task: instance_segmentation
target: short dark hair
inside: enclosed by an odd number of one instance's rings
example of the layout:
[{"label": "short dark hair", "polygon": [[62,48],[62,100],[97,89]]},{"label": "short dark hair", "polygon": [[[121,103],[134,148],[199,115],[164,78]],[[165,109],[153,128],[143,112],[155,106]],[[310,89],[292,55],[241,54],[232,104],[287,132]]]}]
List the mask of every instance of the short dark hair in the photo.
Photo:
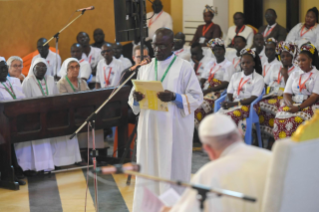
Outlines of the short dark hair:
[{"label": "short dark hair", "polygon": [[276,11],[274,9],[270,8],[266,10],[267,13],[268,10],[272,11],[275,15],[277,17]]},{"label": "short dark hair", "polygon": [[198,47],[201,49],[202,47],[200,43],[198,42],[194,42],[191,47],[191,49]]},{"label": "short dark hair", "polygon": [[246,38],[245,38],[242,36],[236,35],[234,38],[234,40],[237,38],[241,38],[246,44],[247,42]]},{"label": "short dark hair", "polygon": [[244,13],[240,12],[236,12],[233,17],[236,15],[238,15],[238,14],[242,16],[243,19],[245,19],[245,17]]}]

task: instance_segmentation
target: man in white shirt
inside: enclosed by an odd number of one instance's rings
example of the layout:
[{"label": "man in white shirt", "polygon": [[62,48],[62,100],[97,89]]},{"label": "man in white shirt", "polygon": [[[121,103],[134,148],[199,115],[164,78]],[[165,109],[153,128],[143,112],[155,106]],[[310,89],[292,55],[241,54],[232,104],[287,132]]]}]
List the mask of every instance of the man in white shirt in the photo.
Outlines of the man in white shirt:
[{"label": "man in white shirt", "polygon": [[89,79],[92,73],[92,71],[91,67],[89,63],[86,59],[82,59],[83,51],[83,49],[81,45],[82,44],[76,43],[71,46],[71,57],[78,59],[80,63],[80,70],[79,74],[80,78],[84,79],[86,81]]},{"label": "man in white shirt", "polygon": [[175,34],[174,41],[174,54],[181,58],[187,60],[185,61],[190,61],[191,57],[190,49],[186,47],[185,46],[185,34],[181,32],[179,32]]},{"label": "man in white shirt", "polygon": [[[261,204],[264,192],[267,173],[271,155],[270,151],[251,146],[246,145],[242,139],[234,122],[229,116],[218,113],[207,116],[202,122],[199,127],[199,135],[204,149],[212,161],[204,166],[192,177],[192,184],[203,185],[212,188],[225,189],[242,193],[249,196],[257,198],[257,202],[250,202],[239,199],[223,196],[220,197],[213,193],[209,193],[205,202],[203,211],[207,212],[211,211],[226,212],[256,212],[261,210]],[[170,211],[173,212],[200,212],[200,203],[197,197],[197,191],[189,187],[179,201]]]},{"label": "man in white shirt", "polygon": [[[48,44],[45,46],[42,45],[47,42],[47,39],[45,38],[40,38],[37,43],[37,47],[39,54],[33,57],[32,60],[31,64],[36,60],[34,59],[40,58],[40,57],[45,59],[49,66],[47,70],[47,75],[52,76],[56,76],[61,67],[61,57],[55,53],[50,50],[49,49],[49,44]],[[56,58],[58,61],[58,63],[56,63]]]},{"label": "man in white shirt", "polygon": [[240,53],[242,49],[244,49],[247,43],[246,39],[244,37],[240,36],[235,36],[234,41],[234,47],[236,51],[231,50],[227,51],[226,52],[226,59],[230,61],[233,65],[235,69],[236,72],[241,72],[241,68],[240,61],[241,58]]},{"label": "man in white shirt", "polygon": [[281,64],[280,60],[279,62],[276,56],[276,49],[277,41],[273,38],[268,38],[265,43],[265,54],[267,58],[267,61],[262,64],[263,66],[263,72],[262,74],[264,78],[265,78],[267,74],[271,72],[274,65]]},{"label": "man in white shirt", "polygon": [[152,40],[153,37],[157,29],[162,28],[174,29],[173,28],[173,22],[171,16],[163,10],[163,6],[161,0],[155,0],[152,5],[153,11],[154,12],[151,12],[147,13],[147,19],[148,33],[149,31],[148,36],[145,41]]},{"label": "man in white shirt", "polygon": [[113,49],[112,44],[107,43],[102,46],[101,51],[102,49],[101,54],[103,55],[104,59],[100,60],[97,66],[96,75],[96,88],[103,88],[111,86],[117,86],[119,83],[121,75],[123,69],[122,65],[118,61],[113,58]]},{"label": "man in white shirt", "polygon": [[196,75],[199,81],[201,77],[201,75],[204,71],[207,64],[210,62],[215,60],[214,58],[206,56],[206,57],[204,56],[203,51],[201,44],[197,43],[193,43],[191,47],[191,64],[194,69]]},{"label": "man in white shirt", "polygon": [[85,32],[79,32],[77,36],[77,42],[82,45],[83,51],[82,58],[80,59],[84,59],[88,61],[91,66],[92,71],[93,75],[95,75],[98,62],[103,58],[101,54],[101,49],[94,47],[90,46],[90,39],[87,33]]},{"label": "man in white shirt", "polygon": [[123,47],[121,43],[119,42],[117,42],[113,44],[114,56],[115,58],[121,62],[124,69],[130,68],[132,66],[132,62],[127,58],[124,57],[122,53],[123,51]]}]

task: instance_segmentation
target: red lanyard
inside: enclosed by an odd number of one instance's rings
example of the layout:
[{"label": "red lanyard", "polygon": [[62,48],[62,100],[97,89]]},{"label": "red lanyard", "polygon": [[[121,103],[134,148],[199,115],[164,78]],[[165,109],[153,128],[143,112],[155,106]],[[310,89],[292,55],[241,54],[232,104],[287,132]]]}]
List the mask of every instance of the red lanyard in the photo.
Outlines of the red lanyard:
[{"label": "red lanyard", "polygon": [[213,21],[211,24],[206,27],[206,26],[207,25],[203,26],[202,32],[202,36],[206,36],[205,35],[208,31],[214,24]]},{"label": "red lanyard", "polygon": [[309,80],[313,73],[311,72],[308,78],[301,84],[301,80],[302,76],[300,76],[299,83],[299,87],[301,93],[302,90],[303,88],[304,90],[306,82]]},{"label": "red lanyard", "polygon": [[200,63],[197,68],[195,73],[197,74],[195,75],[199,75],[198,71],[202,64],[203,63]]},{"label": "red lanyard", "polygon": [[177,55],[184,51],[184,49],[182,49],[176,52],[175,51],[175,55]]},{"label": "red lanyard", "polygon": [[[246,81],[244,81],[243,84],[242,81],[243,81],[243,78],[241,78],[240,83],[239,83],[238,90],[237,90],[237,93],[239,95],[242,88],[250,79],[247,79]],[[242,83],[242,84],[241,84]]]},{"label": "red lanyard", "polygon": [[233,61],[234,68],[236,69],[236,68],[240,61],[240,58],[236,64],[235,63],[235,59],[237,58],[234,58]]},{"label": "red lanyard", "polygon": [[92,56],[92,54],[89,58],[89,62],[91,65]]},{"label": "red lanyard", "polygon": [[82,63],[85,59],[82,59],[78,62]]},{"label": "red lanyard", "polygon": [[153,19],[150,19],[148,26],[149,27],[160,17],[163,12],[163,9],[157,16],[153,22]]},{"label": "red lanyard", "polygon": [[273,30],[275,26],[272,27],[267,31],[266,36],[264,31],[263,36],[264,38],[268,36]]},{"label": "red lanyard", "polygon": [[305,27],[305,25],[304,25],[301,30],[300,35],[300,37],[304,37],[302,36],[304,35],[314,27],[309,28],[308,30],[303,33],[303,31]]},{"label": "red lanyard", "polygon": [[107,87],[109,85],[110,77],[112,71],[112,67],[111,66],[108,74],[108,76],[106,79],[106,67],[104,67],[104,77],[106,85]]},{"label": "red lanyard", "polygon": [[269,70],[271,66],[271,65],[267,68],[269,69],[266,69],[266,65],[264,65],[264,71],[263,76],[265,77]]},{"label": "red lanyard", "polygon": [[213,79],[215,74],[220,70],[222,66],[220,65],[218,69],[212,73],[213,70],[217,64],[215,63],[213,67],[212,67],[210,71],[210,75],[208,79],[209,82]]},{"label": "red lanyard", "polygon": [[[243,26],[238,33],[236,33],[236,36],[238,36],[238,34],[242,32],[245,28],[245,25],[243,25]],[[232,44],[234,44],[235,35],[234,38],[232,40]],[[236,31],[235,32],[237,31],[237,27],[236,26]]]},{"label": "red lanyard", "polygon": [[[280,70],[282,69],[282,65],[279,70],[277,81],[278,85],[280,84],[282,77]],[[296,67],[292,66],[288,71],[288,74]]]}]

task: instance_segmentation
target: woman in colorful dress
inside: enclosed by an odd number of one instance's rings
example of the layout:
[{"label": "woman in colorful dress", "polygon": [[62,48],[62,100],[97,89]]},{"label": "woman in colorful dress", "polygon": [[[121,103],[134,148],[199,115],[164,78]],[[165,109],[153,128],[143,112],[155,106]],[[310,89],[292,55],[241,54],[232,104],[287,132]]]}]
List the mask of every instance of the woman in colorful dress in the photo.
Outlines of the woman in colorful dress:
[{"label": "woman in colorful dress", "polygon": [[262,69],[260,59],[258,55],[253,51],[249,49],[244,49],[241,53],[241,67],[244,71],[237,73],[233,74],[227,89],[227,99],[222,103],[222,107],[219,112],[229,115],[235,122],[239,127],[239,128],[244,130],[246,125],[244,120],[249,117],[250,104],[255,100],[262,94],[264,87],[264,81],[261,75]]},{"label": "woman in colorful dress", "polygon": [[263,100],[259,103],[260,109],[259,117],[261,126],[261,130],[265,137],[273,137],[273,130],[275,116],[279,107],[280,107],[280,102],[284,100],[282,96],[289,76],[296,71],[297,71],[298,67],[295,67],[293,62],[296,56],[297,50],[297,46],[289,42],[280,41],[276,48],[276,53],[278,58],[282,63],[274,65],[264,79],[267,89],[266,95],[265,95]]},{"label": "woman in colorful dress", "polygon": [[310,44],[305,45],[301,46],[299,55],[298,60],[299,69],[290,75],[286,84],[283,96],[284,100],[276,115],[274,122],[273,132],[275,140],[281,139],[292,136],[295,131],[300,124],[307,120],[311,118],[315,110],[319,109],[319,105],[317,103],[319,96],[319,73],[315,66],[319,63],[318,53],[314,45]]},{"label": "woman in colorful dress", "polygon": [[235,73],[235,69],[231,62],[225,59],[225,45],[223,40],[217,38],[209,41],[208,45],[214,53],[216,60],[213,60],[207,64],[201,76],[200,84],[203,89],[204,97],[204,101],[200,107],[195,111],[195,125],[198,126],[199,122],[208,114],[213,112],[214,108],[214,104],[215,100],[219,98],[221,93],[226,89],[228,85],[232,75]]}]

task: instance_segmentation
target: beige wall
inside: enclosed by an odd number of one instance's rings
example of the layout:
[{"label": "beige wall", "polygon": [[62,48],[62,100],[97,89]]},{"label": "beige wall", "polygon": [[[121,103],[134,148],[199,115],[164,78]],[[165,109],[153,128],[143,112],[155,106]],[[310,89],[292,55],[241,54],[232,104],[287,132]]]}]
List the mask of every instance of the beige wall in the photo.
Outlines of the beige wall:
[{"label": "beige wall", "polygon": [[[282,26],[286,27],[286,0],[264,0],[264,6],[263,11],[264,9],[264,14],[267,9],[271,8],[275,10],[277,14],[277,23]],[[264,17],[264,24],[266,25],[267,23]]]},{"label": "beige wall", "polygon": [[228,10],[229,18],[229,26],[230,26],[234,25],[233,20],[233,15],[237,12],[243,12],[243,0],[229,0],[229,12]]},{"label": "beige wall", "polygon": [[173,21],[173,29],[174,33],[181,32],[183,31],[183,0],[171,0],[171,14]]}]

